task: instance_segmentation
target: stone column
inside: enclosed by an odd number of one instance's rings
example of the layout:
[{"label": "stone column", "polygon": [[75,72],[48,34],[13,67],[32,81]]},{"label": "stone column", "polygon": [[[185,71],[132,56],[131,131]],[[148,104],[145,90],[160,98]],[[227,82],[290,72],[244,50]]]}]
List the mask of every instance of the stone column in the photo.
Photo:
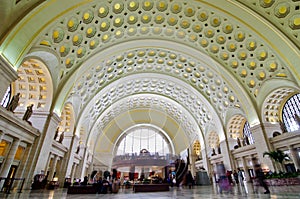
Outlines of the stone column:
[{"label": "stone column", "polygon": [[68,162],[66,164],[66,171],[65,175],[66,177],[71,176],[69,177],[73,178],[72,176],[76,175],[74,174],[76,173],[70,173],[72,172],[72,168],[74,164],[74,158],[77,148],[77,147],[79,143],[79,138],[75,135],[71,137],[69,150],[68,151],[66,155],[68,157],[67,160]]},{"label": "stone column", "polygon": [[26,161],[26,168],[24,171],[23,178],[24,176],[25,180],[24,189],[30,189],[32,182],[33,179],[35,174],[39,174],[42,172],[34,173],[35,167],[36,167],[36,163],[39,157],[38,155],[39,153],[40,137],[36,137],[33,143],[31,144],[30,149],[29,155]]},{"label": "stone column", "polygon": [[[13,140],[13,141],[7,156],[6,155],[5,160],[4,162],[0,173],[0,177],[7,178],[12,164],[16,153],[19,145],[20,144],[20,140],[18,139]],[[3,180],[1,181],[0,182],[0,187],[3,187],[3,185],[5,181]]]},{"label": "stone column", "polygon": [[53,163],[51,167],[51,170],[50,170],[48,179],[51,181],[53,180],[55,171],[56,171],[57,161],[58,163],[59,158],[56,154],[53,159]]},{"label": "stone column", "polygon": [[[29,157],[32,152],[32,146],[31,144],[27,144],[27,145],[24,152],[23,156],[18,167],[17,172],[15,176],[15,178],[25,178],[25,180],[26,180],[25,176],[27,175],[30,168],[29,169],[30,164]],[[20,183],[22,183],[22,181],[18,180],[14,182],[18,184],[15,184],[16,187],[19,187]]]},{"label": "stone column", "polygon": [[67,166],[68,158],[67,154],[66,154],[60,159],[58,167],[59,168],[59,172],[57,172],[57,176],[59,180],[60,187],[63,187],[65,180],[66,177],[70,177],[71,176],[66,176],[66,170]]},{"label": "stone column", "polygon": [[[91,159],[92,161],[90,162],[89,163],[87,169],[87,175],[90,179],[91,173],[92,173],[94,168],[93,169],[93,156]],[[90,155],[92,156],[91,153]]]},{"label": "stone column", "polygon": [[88,148],[86,147],[84,147],[84,150],[82,159],[81,159],[76,172],[76,176],[80,177],[80,179],[83,179],[85,175],[86,167],[87,156],[88,152]]},{"label": "stone column", "polygon": [[72,170],[72,172],[70,176],[72,181],[73,181],[74,178],[77,178],[77,176],[75,176],[77,167],[77,164],[75,163],[73,163]]},{"label": "stone column", "polygon": [[3,98],[7,89],[10,85],[10,84],[16,80],[17,80],[18,76],[17,72],[16,72],[8,61],[4,57],[0,55],[0,77],[1,81],[0,88],[0,99],[4,99]]},{"label": "stone column", "polygon": [[299,154],[297,150],[298,149],[293,148],[293,146],[288,146],[289,148],[290,153],[290,157],[292,160],[294,164],[296,170],[300,169],[300,161]]},{"label": "stone column", "polygon": [[[43,132],[41,135],[39,148],[36,150],[39,150],[38,159],[35,168],[35,173],[39,173],[40,171],[45,169],[47,163],[47,159],[50,153],[55,132],[59,123],[61,119],[60,118],[57,114],[53,113],[53,114],[48,115],[43,127],[42,128]],[[35,115],[33,119],[34,120],[36,120],[36,122],[33,122],[33,124],[38,123],[38,116]]]},{"label": "stone column", "polygon": [[50,151],[48,158],[44,171],[45,171],[45,175],[49,174],[48,175],[47,178],[48,176],[47,180],[49,180],[49,176],[50,170],[49,172],[50,166],[50,162],[52,157],[52,153]]},{"label": "stone column", "polygon": [[254,138],[256,149],[256,153],[257,151],[258,158],[262,166],[262,167],[267,166],[270,170],[275,171],[274,165],[273,164],[270,158],[266,157],[263,157],[263,153],[267,151],[270,151],[271,148],[269,143],[268,138],[262,125],[261,126],[260,124],[250,128],[251,131]]},{"label": "stone column", "polygon": [[201,152],[201,153],[203,164],[204,169],[208,171],[208,173],[212,172],[210,170],[209,161],[207,155],[206,149],[202,149]]},{"label": "stone column", "polygon": [[23,156],[21,160],[20,161],[17,172],[15,176],[17,178],[23,177],[25,175],[23,175],[27,169],[28,161],[29,163],[28,159],[29,155],[30,154],[32,149],[32,145],[28,144],[27,144],[26,148],[25,148]]},{"label": "stone column", "polygon": [[211,170],[210,168],[211,172],[210,170],[210,176],[213,183],[216,183],[217,177],[218,179],[217,172],[217,167],[215,163],[211,165]]},{"label": "stone column", "polygon": [[228,147],[226,140],[222,140],[224,141],[220,142],[221,153],[223,157],[223,162],[226,170],[232,170],[233,167],[231,166],[233,165],[231,161],[232,160],[231,153],[231,152]]},{"label": "stone column", "polygon": [[130,180],[134,180],[135,167],[133,164],[131,167],[130,165],[129,172],[129,178]]},{"label": "stone column", "polygon": [[0,132],[0,144],[5,134],[4,133],[1,129]]},{"label": "stone column", "polygon": [[7,156],[6,157],[4,162],[0,173],[0,177],[2,177],[6,178],[10,170],[10,168],[14,160],[14,158],[16,154],[18,147],[20,143],[20,140],[18,139],[14,139],[11,146]]},{"label": "stone column", "polygon": [[244,157],[240,158],[242,159],[242,164],[244,171],[245,177],[247,181],[251,181],[250,178],[250,176],[248,170],[248,166],[246,160],[246,158]]}]

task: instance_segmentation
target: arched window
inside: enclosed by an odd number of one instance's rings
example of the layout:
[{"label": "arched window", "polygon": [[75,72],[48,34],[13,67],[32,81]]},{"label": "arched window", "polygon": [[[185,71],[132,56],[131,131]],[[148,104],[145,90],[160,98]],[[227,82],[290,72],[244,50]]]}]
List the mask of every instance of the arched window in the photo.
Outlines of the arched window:
[{"label": "arched window", "polygon": [[293,95],[290,99],[288,99],[283,108],[282,112],[282,116],[283,122],[287,132],[291,132],[299,129],[300,128],[299,123],[300,122],[298,117],[300,116],[300,94],[295,94],[297,95]]},{"label": "arched window", "polygon": [[7,107],[8,104],[11,97],[11,89],[10,85],[7,89],[5,94],[1,102],[1,104],[3,107]]},{"label": "arched window", "polygon": [[245,139],[247,145],[252,144],[254,144],[254,139],[250,130],[250,126],[248,122],[245,122],[245,124],[243,130],[243,139]]},{"label": "arched window", "polygon": [[170,153],[169,145],[165,139],[166,139],[162,134],[162,133],[155,129],[150,127],[146,127],[136,128],[133,129],[124,136],[118,147],[117,154],[117,155],[132,154],[139,154],[143,150],[147,150],[149,153],[154,154],[165,155]]}]

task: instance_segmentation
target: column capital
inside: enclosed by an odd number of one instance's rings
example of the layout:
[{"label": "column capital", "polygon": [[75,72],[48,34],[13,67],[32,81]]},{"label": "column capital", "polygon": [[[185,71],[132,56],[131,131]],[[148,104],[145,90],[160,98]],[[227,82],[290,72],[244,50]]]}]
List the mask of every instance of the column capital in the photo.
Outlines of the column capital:
[{"label": "column capital", "polygon": [[56,113],[55,112],[51,112],[49,116],[51,117],[51,119],[55,120],[58,124],[61,120],[60,116]]},{"label": "column capital", "polygon": [[13,82],[13,81],[17,80],[18,76],[16,71],[15,71],[13,67],[6,58],[1,55],[0,56],[0,67],[3,72],[1,73],[1,77],[3,77],[9,81],[9,82]]}]

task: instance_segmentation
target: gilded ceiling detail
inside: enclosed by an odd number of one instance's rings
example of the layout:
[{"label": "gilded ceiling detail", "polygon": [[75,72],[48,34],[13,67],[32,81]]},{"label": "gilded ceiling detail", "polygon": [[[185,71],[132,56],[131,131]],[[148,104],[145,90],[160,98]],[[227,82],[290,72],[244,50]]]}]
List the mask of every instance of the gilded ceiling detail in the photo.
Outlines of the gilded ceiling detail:
[{"label": "gilded ceiling detail", "polygon": [[259,13],[264,16],[264,18],[270,21],[278,28],[283,32],[292,40],[299,46],[300,44],[299,40],[300,34],[300,5],[298,0],[286,0],[282,1],[270,0],[246,0],[248,1],[241,0],[237,0],[242,3],[248,6],[246,7],[252,8],[255,12]]},{"label": "gilded ceiling detail", "polygon": [[[155,38],[167,40],[171,40],[175,42],[183,43],[208,54],[220,63],[239,80],[253,97],[256,97],[262,84],[269,78],[278,78],[291,79],[292,77],[287,69],[270,46],[265,45],[256,34],[256,33],[241,24],[235,19],[225,15],[217,10],[209,9],[199,2],[185,1],[174,1],[170,2],[165,0],[157,1],[149,0],[141,1],[109,1],[98,4],[92,4],[84,9],[74,11],[71,15],[62,17],[56,24],[52,26],[40,41],[40,45],[48,46],[54,50],[60,55],[61,61],[65,77],[72,73],[86,59],[100,50],[115,44],[138,38]],[[141,57],[139,65],[142,67],[146,60]],[[177,70],[171,64],[170,69]],[[197,76],[193,79],[197,83]],[[188,73],[191,71],[184,71]]]},{"label": "gilded ceiling detail", "polygon": [[[166,80],[162,76],[158,77],[146,75],[142,76],[134,76],[123,79],[117,82],[104,92],[102,91],[95,96],[96,100],[92,107],[86,109],[84,116],[84,123],[92,129],[98,132],[100,129],[104,129],[106,125],[123,112],[129,110],[144,108],[161,110],[178,122],[182,128],[184,128],[191,139],[193,141],[199,131],[196,127],[201,126],[203,131],[207,125],[212,125],[216,128],[215,124],[218,123],[215,114],[215,110],[212,110],[210,106],[205,105],[203,102],[204,98],[192,92],[185,87],[178,84],[170,79]],[[172,99],[173,103],[165,99]],[[173,104],[175,100],[177,104]],[[221,112],[220,116],[224,116]]]},{"label": "gilded ceiling detail", "polygon": [[[132,75],[143,72],[146,73],[158,73],[173,76],[191,85],[205,96],[215,108],[215,109],[222,117],[226,116],[222,114],[228,107],[240,107],[239,101],[234,93],[220,75],[203,63],[199,63],[192,58],[169,51],[154,49],[136,49],[138,50],[126,52],[116,57],[108,58],[108,60],[104,60],[96,67],[91,68],[87,73],[82,75],[78,80],[72,91],[72,95],[76,94],[82,98],[82,103],[84,106],[89,103],[92,98],[102,89],[108,84],[125,76]],[[167,96],[175,100],[179,103],[184,103],[184,107],[195,106],[189,111],[194,112],[192,109],[197,110],[202,106],[202,100],[197,101],[195,96],[191,96],[187,89],[182,88],[176,83],[169,80],[162,80],[147,78],[143,78],[126,82],[110,89],[106,94],[101,95],[89,112],[89,116],[94,114],[95,110],[104,110],[108,102],[115,101],[127,95],[146,92],[151,93],[155,93]],[[102,111],[98,111],[98,114]]]},{"label": "gilded ceiling detail", "polygon": [[[142,94],[141,95],[124,98],[127,99],[115,103],[105,114],[101,114],[94,127],[97,133],[96,134],[101,132],[100,129],[102,130],[112,121],[122,113],[129,111],[140,110],[146,111],[146,109],[151,110],[155,110],[161,112],[162,115],[171,117],[180,125],[180,129],[183,129],[189,139],[191,143],[196,139],[198,139],[200,135],[194,132],[199,132],[198,126],[195,122],[195,118],[191,118],[191,114],[185,109],[171,102],[170,99],[152,95]],[[151,111],[146,113],[151,120],[155,121],[156,119],[151,117]],[[168,128],[168,126],[165,126],[164,121],[160,120],[161,124],[161,128]],[[204,121],[210,122],[211,118],[205,118]],[[119,126],[121,130],[125,131],[122,126]],[[131,118],[127,119],[138,122]],[[170,132],[176,135],[177,132]]]}]

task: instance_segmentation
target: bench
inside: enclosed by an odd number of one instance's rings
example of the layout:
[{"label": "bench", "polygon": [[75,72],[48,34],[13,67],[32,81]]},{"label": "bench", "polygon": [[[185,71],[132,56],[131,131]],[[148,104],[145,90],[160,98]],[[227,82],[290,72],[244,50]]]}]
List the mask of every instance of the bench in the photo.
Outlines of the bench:
[{"label": "bench", "polygon": [[93,185],[72,185],[74,186],[69,186],[67,192],[67,194],[96,194],[97,192],[97,187]]},{"label": "bench", "polygon": [[136,184],[133,186],[133,190],[136,194],[136,192],[154,192],[165,191],[169,191],[169,184]]}]

